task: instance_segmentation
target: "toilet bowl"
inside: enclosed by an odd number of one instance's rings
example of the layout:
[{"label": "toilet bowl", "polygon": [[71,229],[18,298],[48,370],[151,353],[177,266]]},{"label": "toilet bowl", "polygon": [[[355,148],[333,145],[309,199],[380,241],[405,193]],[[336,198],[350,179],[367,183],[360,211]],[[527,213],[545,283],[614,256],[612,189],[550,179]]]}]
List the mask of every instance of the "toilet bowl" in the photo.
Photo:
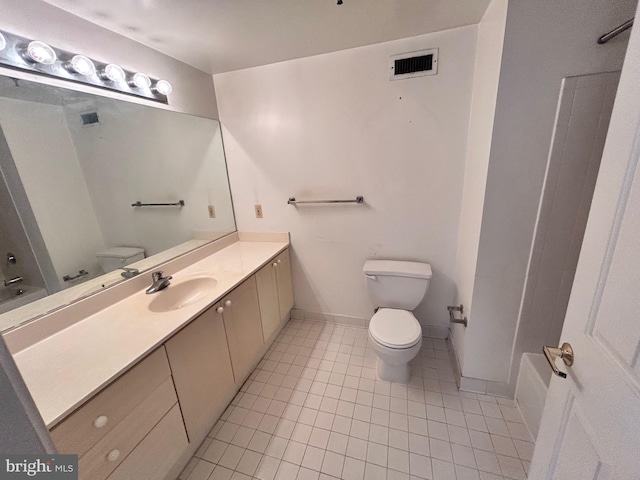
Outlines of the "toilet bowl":
[{"label": "toilet bowl", "polygon": [[408,383],[410,379],[410,361],[419,353],[422,343],[422,330],[420,324],[411,311],[418,305],[426,293],[432,274],[430,265],[425,263],[387,260],[367,260],[363,269],[366,277],[369,293],[377,309],[369,324],[369,341],[377,357],[377,376],[382,380],[397,383]]},{"label": "toilet bowl", "polygon": [[422,344],[422,330],[420,324],[411,312],[405,310],[382,308],[375,313],[370,322],[369,329],[369,338],[372,348],[378,357],[377,366],[377,375],[382,380],[398,383],[408,383],[410,378],[410,368],[409,363],[418,353]]}]

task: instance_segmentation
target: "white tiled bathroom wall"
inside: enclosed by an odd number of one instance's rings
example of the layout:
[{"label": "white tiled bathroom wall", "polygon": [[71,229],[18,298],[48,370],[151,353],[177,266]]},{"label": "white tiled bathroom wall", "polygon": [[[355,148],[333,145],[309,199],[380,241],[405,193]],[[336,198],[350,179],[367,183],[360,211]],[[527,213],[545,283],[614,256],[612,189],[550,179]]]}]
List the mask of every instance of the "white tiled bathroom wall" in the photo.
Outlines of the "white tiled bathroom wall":
[{"label": "white tiled bathroom wall", "polygon": [[558,345],[589,212],[619,79],[619,72],[606,73],[565,78],[562,87],[553,141],[529,269],[521,319],[524,336],[524,352],[539,353],[542,345]]}]

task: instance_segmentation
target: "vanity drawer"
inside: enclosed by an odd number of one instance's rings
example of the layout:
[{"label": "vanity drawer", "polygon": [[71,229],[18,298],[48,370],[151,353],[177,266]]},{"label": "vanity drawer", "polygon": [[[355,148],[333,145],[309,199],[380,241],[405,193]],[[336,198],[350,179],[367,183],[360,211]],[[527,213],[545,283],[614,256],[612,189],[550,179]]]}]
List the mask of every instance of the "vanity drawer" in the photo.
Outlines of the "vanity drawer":
[{"label": "vanity drawer", "polygon": [[58,450],[62,453],[77,454],[81,457],[92,447],[109,433],[128,415],[160,386],[171,374],[166,354],[164,347],[160,347],[152,353],[145,359],[85,404],[51,431],[51,435]]},{"label": "vanity drawer", "polygon": [[177,403],[108,478],[112,480],[158,480],[165,477],[188,446],[187,439],[179,405]]},{"label": "vanity drawer", "polygon": [[79,479],[84,480],[99,480],[107,478],[126,458],[172,408],[177,405],[177,398],[171,377],[169,377],[141,403],[136,407],[114,428],[79,459]]}]

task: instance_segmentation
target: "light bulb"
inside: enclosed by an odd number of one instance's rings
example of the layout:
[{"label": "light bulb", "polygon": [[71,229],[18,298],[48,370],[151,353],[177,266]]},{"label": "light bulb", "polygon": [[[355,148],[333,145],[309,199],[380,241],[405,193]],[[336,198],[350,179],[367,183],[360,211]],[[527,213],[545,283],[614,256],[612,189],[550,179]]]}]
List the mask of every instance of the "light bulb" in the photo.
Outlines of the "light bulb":
[{"label": "light bulb", "polygon": [[172,93],[172,87],[171,83],[165,80],[159,80],[156,84],[154,88],[156,92],[162,95],[167,96]]},{"label": "light bulb", "polygon": [[51,65],[55,63],[57,59],[56,53],[50,46],[43,42],[39,41],[31,41],[28,45],[24,53],[24,58],[29,61],[46,65]]},{"label": "light bulb", "polygon": [[7,43],[5,38],[4,36],[0,31],[0,51],[4,50],[6,47]]},{"label": "light bulb", "polygon": [[81,55],[74,55],[65,65],[67,69],[77,73],[85,76],[89,76],[95,74],[96,68],[92,60],[85,56]]},{"label": "light bulb", "polygon": [[126,74],[124,70],[119,66],[115,64],[108,64],[101,70],[100,76],[104,79],[111,81],[115,83],[119,83],[125,80]]},{"label": "light bulb", "polygon": [[146,74],[142,73],[135,73],[129,83],[131,87],[136,87],[140,89],[146,89],[150,88],[151,84],[151,80]]}]

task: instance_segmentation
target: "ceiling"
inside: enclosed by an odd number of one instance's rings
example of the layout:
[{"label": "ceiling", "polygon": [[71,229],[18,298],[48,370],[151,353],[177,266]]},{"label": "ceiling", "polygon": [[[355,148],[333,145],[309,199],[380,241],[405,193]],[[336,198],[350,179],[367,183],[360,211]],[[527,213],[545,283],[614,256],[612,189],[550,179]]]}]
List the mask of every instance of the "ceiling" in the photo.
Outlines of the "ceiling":
[{"label": "ceiling", "polygon": [[491,0],[343,0],[343,5],[337,5],[336,0],[102,0],[45,0],[53,5],[212,74],[241,69],[403,38],[478,23]]}]

